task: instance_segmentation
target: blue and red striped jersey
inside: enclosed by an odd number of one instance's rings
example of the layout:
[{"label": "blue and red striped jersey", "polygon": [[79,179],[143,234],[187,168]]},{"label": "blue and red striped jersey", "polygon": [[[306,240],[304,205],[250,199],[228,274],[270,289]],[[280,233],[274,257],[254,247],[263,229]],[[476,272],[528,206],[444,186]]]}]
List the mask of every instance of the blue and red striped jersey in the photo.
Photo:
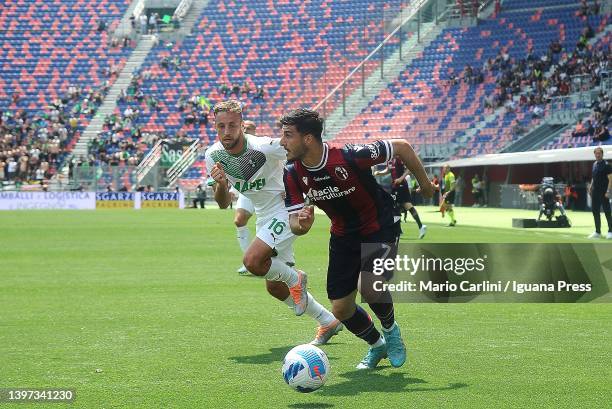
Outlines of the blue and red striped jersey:
[{"label": "blue and red striped jersey", "polygon": [[393,158],[393,145],[388,141],[377,141],[366,145],[346,145],[342,148],[333,148],[324,143],[322,161],[316,166],[311,168],[298,161],[287,163],[284,173],[284,180],[286,192],[285,204],[289,214],[297,212],[305,206],[305,198],[324,211],[331,220],[331,232],[337,236],[356,235],[366,236],[395,224],[392,198],[378,184],[372,174],[371,167],[377,164],[385,163]]}]

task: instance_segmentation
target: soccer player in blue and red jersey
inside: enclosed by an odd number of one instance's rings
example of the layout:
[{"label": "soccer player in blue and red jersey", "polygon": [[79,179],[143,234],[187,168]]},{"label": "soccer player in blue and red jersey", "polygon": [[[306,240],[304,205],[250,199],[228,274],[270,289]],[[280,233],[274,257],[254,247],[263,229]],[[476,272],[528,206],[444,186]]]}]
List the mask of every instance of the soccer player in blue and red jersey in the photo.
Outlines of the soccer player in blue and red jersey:
[{"label": "soccer player in blue and red jersey", "polygon": [[412,198],[408,184],[406,180],[410,173],[401,160],[396,154],[392,161],[388,162],[387,167],[381,171],[374,172],[374,176],[382,176],[390,173],[392,180],[391,194],[395,202],[396,207],[401,211],[404,216],[404,222],[406,222],[406,213],[409,212],[418,225],[419,231],[418,239],[424,238],[427,230],[427,226],[423,225],[416,209],[412,203]]},{"label": "soccer player in blue and red jersey", "polygon": [[418,157],[408,142],[404,140],[377,141],[366,145],[347,145],[343,148],[333,148],[322,142],[323,119],[315,111],[299,109],[290,112],[281,118],[282,131],[281,144],[287,151],[288,164],[285,168],[286,205],[290,215],[289,222],[294,235],[303,235],[309,231],[314,221],[313,207],[305,205],[305,196],[315,205],[324,211],[332,221],[329,249],[329,261],[327,279],[327,292],[332,304],[332,313],[354,334],[371,345],[367,354],[356,368],[360,369],[373,368],[387,355],[394,368],[403,365],[406,359],[406,351],[394,313],[393,303],[389,294],[384,297],[385,301],[365,299],[382,324],[383,336],[375,327],[368,313],[355,303],[361,274],[360,293],[369,292],[361,273],[367,271],[368,265],[362,266],[361,243],[379,243],[381,247],[392,248],[397,244],[401,233],[399,217],[395,216],[393,199],[377,183],[371,172],[371,166],[388,162],[397,154],[416,178],[425,197],[431,197],[433,188]]}]

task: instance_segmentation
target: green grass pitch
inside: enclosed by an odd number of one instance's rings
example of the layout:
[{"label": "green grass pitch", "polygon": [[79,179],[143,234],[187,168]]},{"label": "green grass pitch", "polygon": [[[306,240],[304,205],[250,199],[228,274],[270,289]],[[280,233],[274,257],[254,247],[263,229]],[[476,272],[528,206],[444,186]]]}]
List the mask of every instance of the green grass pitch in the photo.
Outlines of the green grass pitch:
[{"label": "green grass pitch", "polygon": [[[612,305],[604,303],[574,304],[397,304],[396,314],[409,350],[409,361],[400,369],[391,368],[387,362],[374,372],[355,372],[354,367],[364,354],[367,346],[345,330],[324,348],[333,367],[327,385],[312,394],[298,394],[285,385],[280,372],[282,357],[291,347],[312,340],[316,327],[310,317],[295,318],[287,307],[267,295],[262,279],[236,275],[240,257],[230,210],[132,210],[0,212],[0,387],[75,387],[78,399],[72,404],[0,405],[0,407],[141,408],[364,408],[508,407],[589,408],[607,407],[612,401]],[[535,213],[510,210],[458,208],[458,227],[442,227],[448,222],[430,207],[419,207],[420,214],[429,227],[428,242],[581,242],[592,229],[592,219],[589,213],[570,213],[574,228],[553,230],[512,230],[511,217],[534,217]],[[325,279],[329,222],[319,214],[312,233],[296,241],[297,264],[309,273],[310,291],[325,304]],[[402,241],[415,241],[417,230],[410,218]]]}]

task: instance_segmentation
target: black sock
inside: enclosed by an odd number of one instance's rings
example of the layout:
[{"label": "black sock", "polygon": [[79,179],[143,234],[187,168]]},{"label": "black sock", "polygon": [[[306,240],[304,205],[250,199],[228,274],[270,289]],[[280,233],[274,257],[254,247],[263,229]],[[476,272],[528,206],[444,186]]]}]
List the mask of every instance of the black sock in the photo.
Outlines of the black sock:
[{"label": "black sock", "polygon": [[380,338],[380,334],[374,325],[371,319],[365,310],[364,310],[358,305],[355,312],[352,317],[346,320],[342,320],[342,322],[348,330],[371,345],[377,342]]},{"label": "black sock", "polygon": [[601,221],[599,209],[596,213],[593,209],[594,220],[595,224],[595,231],[600,234],[601,232]]},{"label": "black sock", "polygon": [[418,213],[414,207],[410,207],[409,211],[414,219],[416,221],[419,228],[419,230],[422,226],[422,224],[419,216]]},{"label": "black sock", "polygon": [[395,321],[394,316],[394,305],[391,303],[373,303],[369,305],[372,310],[376,315],[381,322],[384,329],[388,329],[391,328]]}]

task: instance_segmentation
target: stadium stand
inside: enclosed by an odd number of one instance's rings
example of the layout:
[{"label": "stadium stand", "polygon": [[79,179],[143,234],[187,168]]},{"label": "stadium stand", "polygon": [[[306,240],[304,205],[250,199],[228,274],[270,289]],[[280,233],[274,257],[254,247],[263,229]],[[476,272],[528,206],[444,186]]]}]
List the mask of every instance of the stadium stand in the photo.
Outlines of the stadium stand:
[{"label": "stadium stand", "polygon": [[[43,170],[46,178],[51,176],[60,165],[102,100],[105,92],[130,53],[129,43],[111,43],[107,32],[121,17],[131,2],[127,0],[102,0],[94,2],[83,0],[54,0],[42,2],[31,0],[7,0],[0,9],[0,103],[2,115],[1,129],[5,139],[0,143],[0,161],[8,164],[11,158],[25,165],[25,170],[10,178],[5,174],[5,182],[38,180],[37,171],[46,161],[48,168]],[[42,157],[35,159],[39,151]]]},{"label": "stadium stand", "polygon": [[612,104],[610,100],[610,96],[606,93],[600,93],[597,98],[593,103],[590,115],[582,120],[579,120],[575,127],[570,128],[549,143],[543,148],[548,149],[561,149],[566,148],[591,146],[603,144],[612,144],[612,140],[610,140],[610,131],[612,128],[611,113],[612,115]]},{"label": "stadium stand", "polygon": [[[90,143],[90,158],[76,158],[74,166],[103,164],[128,166],[138,164],[150,147],[161,138],[197,138],[206,146],[216,137],[209,116],[210,106],[222,98],[233,97],[241,99],[246,115],[257,122],[259,134],[274,135],[274,121],[285,110],[299,106],[313,106],[383,39],[388,28],[384,25],[396,17],[402,1],[371,2],[365,1],[252,2],[245,0],[212,0],[198,18],[196,29],[180,43],[160,42],[152,51],[128,88],[120,97],[114,114],[106,118],[104,131]],[[423,144],[460,145],[454,156],[461,157],[497,151],[537,125],[549,109],[546,103],[551,96],[568,94],[568,76],[585,71],[596,73],[593,83],[601,80],[599,73],[610,68],[609,36],[604,38],[593,48],[584,46],[586,40],[606,27],[611,16],[600,14],[597,4],[564,0],[542,0],[534,8],[531,0],[504,1],[502,11],[472,27],[447,28],[337,136],[332,143],[363,142],[373,137],[402,137],[418,146]],[[126,12],[130,0],[104,0],[92,3],[82,0],[38,2],[31,0],[7,0],[0,12],[0,66],[0,125],[5,136],[0,142],[0,161],[4,162],[4,179],[38,179],[40,163],[29,161],[25,175],[8,171],[10,160],[41,151],[46,161],[45,177],[52,175],[72,148],[131,51],[127,44],[110,44],[108,31]],[[594,142],[591,133],[572,138],[570,129],[546,147],[584,146]],[[609,104],[602,100],[594,109],[591,120],[608,125]],[[184,175],[188,185],[198,183],[205,166],[200,160]],[[365,65],[366,76],[377,69],[380,59]],[[347,95],[359,87],[358,79],[347,82]],[[387,56],[400,44],[396,37],[385,50]],[[330,100],[326,108],[331,112],[341,101],[337,98]],[[563,69],[552,74],[549,68],[561,62]],[[598,135],[605,139],[605,129],[600,129]],[[503,111],[501,115],[491,115],[496,109]]]},{"label": "stadium stand", "polygon": [[[161,43],[151,52],[143,66],[143,71],[150,72],[150,79],[141,81],[140,88],[145,96],[159,101],[156,109],[151,110],[144,101],[120,101],[115,114],[120,115],[128,106],[141,112],[131,125],[138,128],[143,135],[154,135],[150,141],[176,134],[200,139],[206,144],[211,143],[215,136],[207,116],[210,104],[227,97],[239,98],[243,102],[245,113],[259,124],[258,132],[269,135],[275,133],[272,125],[285,109],[292,107],[314,105],[384,38],[384,29],[381,24],[382,15],[394,17],[393,10],[399,10],[399,2],[338,1],[282,2],[255,2],[241,1],[211,1],[201,15],[196,30],[180,44]],[[203,162],[198,162],[184,177],[196,183],[201,176]],[[366,65],[366,75],[375,70],[380,61],[374,61]],[[348,93],[360,84],[356,81],[346,85]],[[386,49],[386,54],[392,53],[397,44],[397,39]],[[329,103],[330,110],[340,101],[336,101]],[[146,150],[151,144],[139,147]]]},{"label": "stadium stand", "polygon": [[[177,108],[182,102],[201,95],[213,102],[230,96],[242,98],[245,112],[262,124],[261,132],[268,134],[274,132],[270,125],[288,106],[313,105],[325,95],[324,78],[330,88],[343,78],[348,67],[356,65],[374,47],[382,40],[383,30],[380,23],[382,10],[392,7],[387,3],[371,3],[363,0],[330,2],[320,1],[305,2],[301,4],[286,2],[276,3],[242,1],[211,1],[200,17],[197,30],[181,44],[168,47],[161,43],[148,57],[144,66],[152,71],[152,80],[143,84],[143,92],[160,100],[160,112],[142,115],[137,124],[143,124],[143,131],[186,132],[190,137],[212,138],[213,134],[204,126],[201,130],[197,124],[185,124],[186,115]],[[365,25],[360,20],[366,15],[364,42],[354,39],[361,36],[359,29]],[[371,72],[379,62],[373,62],[367,67]],[[258,89],[262,89],[263,95],[258,97]],[[324,54],[320,50],[329,46]],[[346,29],[351,22],[354,27]]]},{"label": "stadium stand", "polygon": [[[498,106],[517,94],[514,90],[497,96],[497,105],[486,99],[496,94],[500,72],[521,60],[531,58],[535,63],[545,55],[553,63],[564,57],[575,48],[587,24],[599,33],[606,25],[610,16],[593,15],[582,16],[577,2],[556,0],[538,2],[536,10],[526,2],[505,2],[503,11],[497,17],[483,21],[476,27],[446,29],[425,51],[422,57],[415,61],[336,137],[337,143],[360,142],[374,136],[405,137],[417,145],[425,143],[452,144],[465,135],[466,131],[485,119],[488,105]],[[466,142],[462,142],[455,156],[462,157],[497,151],[517,137],[516,130],[528,129],[537,123],[546,108],[543,103],[521,104],[517,101],[508,104],[506,113],[500,118],[495,118]],[[562,49],[560,53],[549,53],[550,45],[557,41]],[[519,84],[518,94],[527,91],[527,84]],[[473,74],[466,79],[464,74],[469,64]],[[562,8],[549,8],[549,6],[566,6]],[[534,116],[534,106],[539,106]],[[501,65],[495,69],[496,62]]]}]

